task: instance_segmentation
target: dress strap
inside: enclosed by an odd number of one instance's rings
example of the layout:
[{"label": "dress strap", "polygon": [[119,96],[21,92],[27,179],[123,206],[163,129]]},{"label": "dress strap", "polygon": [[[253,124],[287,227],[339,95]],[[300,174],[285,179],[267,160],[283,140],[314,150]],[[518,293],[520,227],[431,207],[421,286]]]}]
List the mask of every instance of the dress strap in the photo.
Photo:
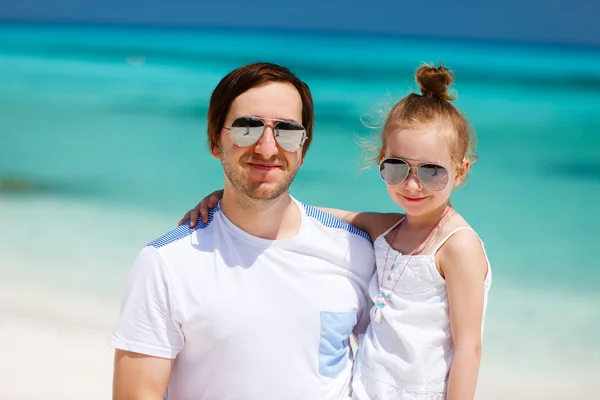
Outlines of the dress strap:
[{"label": "dress strap", "polygon": [[432,253],[432,254],[436,254],[439,249],[445,242],[449,240],[451,236],[455,234],[457,232],[463,230],[468,230],[473,232],[478,238],[481,242],[481,240],[475,231],[471,228],[466,226],[462,226],[454,229],[445,237],[440,241],[434,249]]},{"label": "dress strap", "polygon": [[386,235],[403,222],[406,217],[404,215],[399,221],[394,224],[384,232],[379,236],[384,236]]}]

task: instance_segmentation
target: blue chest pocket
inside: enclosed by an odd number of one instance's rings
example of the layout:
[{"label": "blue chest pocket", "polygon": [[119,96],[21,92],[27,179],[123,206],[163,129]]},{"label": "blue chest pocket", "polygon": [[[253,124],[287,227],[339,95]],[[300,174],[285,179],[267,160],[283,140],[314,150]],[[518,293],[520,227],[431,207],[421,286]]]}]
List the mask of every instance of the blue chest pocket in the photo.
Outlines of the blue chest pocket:
[{"label": "blue chest pocket", "polygon": [[319,373],[323,376],[331,378],[335,377],[346,367],[348,360],[347,356],[349,350],[349,338],[357,321],[357,309],[349,312],[321,312],[321,330],[319,352]]}]

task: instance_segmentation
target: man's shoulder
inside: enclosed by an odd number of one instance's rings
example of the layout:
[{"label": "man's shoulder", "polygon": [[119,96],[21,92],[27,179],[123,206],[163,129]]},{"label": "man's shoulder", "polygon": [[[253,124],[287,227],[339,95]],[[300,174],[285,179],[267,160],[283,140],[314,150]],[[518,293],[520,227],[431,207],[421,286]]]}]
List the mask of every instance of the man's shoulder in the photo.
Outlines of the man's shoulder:
[{"label": "man's shoulder", "polygon": [[196,224],[192,229],[190,226],[190,220],[164,234],[148,243],[145,247],[152,247],[156,249],[164,249],[191,242],[187,240],[195,235],[208,235],[212,232],[213,222],[216,216],[220,211],[219,205],[209,211],[209,217],[206,223],[202,222],[202,217],[199,217]]},{"label": "man's shoulder", "polygon": [[327,230],[335,230],[348,233],[347,237],[351,240],[365,241],[370,244],[371,242],[369,235],[365,232],[342,220],[316,207],[300,202],[299,202],[304,209],[307,217]]}]

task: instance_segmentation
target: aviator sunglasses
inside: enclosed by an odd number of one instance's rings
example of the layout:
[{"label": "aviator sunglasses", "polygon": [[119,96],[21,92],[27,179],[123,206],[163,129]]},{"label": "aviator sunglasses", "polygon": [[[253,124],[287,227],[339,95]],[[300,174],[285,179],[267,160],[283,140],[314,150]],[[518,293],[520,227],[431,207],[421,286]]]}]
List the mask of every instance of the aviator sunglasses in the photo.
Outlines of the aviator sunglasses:
[{"label": "aviator sunglasses", "polygon": [[306,139],[306,129],[300,124],[294,121],[246,116],[235,118],[230,127],[224,127],[224,129],[229,130],[231,139],[237,146],[244,147],[248,147],[253,145],[258,142],[264,133],[268,121],[274,122],[272,127],[277,144],[284,150],[288,152],[294,152],[301,148]]},{"label": "aviator sunglasses", "polygon": [[449,184],[449,174],[447,169],[439,165],[431,163],[426,163],[416,166],[411,166],[404,159],[398,158],[386,158],[381,161],[379,165],[380,175],[385,183],[392,186],[398,185],[405,181],[410,173],[411,169],[416,168],[416,176],[421,185],[426,189],[430,191],[441,191]]}]

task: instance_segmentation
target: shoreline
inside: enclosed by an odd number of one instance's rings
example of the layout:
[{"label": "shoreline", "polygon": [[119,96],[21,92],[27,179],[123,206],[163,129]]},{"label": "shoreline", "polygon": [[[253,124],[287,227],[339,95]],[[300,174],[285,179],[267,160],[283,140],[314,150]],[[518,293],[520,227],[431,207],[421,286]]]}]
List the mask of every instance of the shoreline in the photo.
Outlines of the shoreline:
[{"label": "shoreline", "polygon": [[[21,201],[0,198],[0,216],[8,228],[0,233],[0,352],[0,400],[32,400],[109,399],[112,385],[113,351],[106,342],[119,313],[122,287],[135,255],[147,240],[170,223],[163,217],[129,209],[123,210],[75,201],[66,202],[55,199],[32,199]],[[476,400],[587,399],[593,393],[600,392],[600,383],[596,378],[600,373],[600,346],[595,336],[600,328],[600,321],[596,318],[600,297],[593,292],[559,291],[552,287],[532,288],[496,275],[492,288],[485,324],[482,361]],[[34,227],[21,220],[33,209],[39,213]],[[85,241],[79,236],[85,231]]]}]

